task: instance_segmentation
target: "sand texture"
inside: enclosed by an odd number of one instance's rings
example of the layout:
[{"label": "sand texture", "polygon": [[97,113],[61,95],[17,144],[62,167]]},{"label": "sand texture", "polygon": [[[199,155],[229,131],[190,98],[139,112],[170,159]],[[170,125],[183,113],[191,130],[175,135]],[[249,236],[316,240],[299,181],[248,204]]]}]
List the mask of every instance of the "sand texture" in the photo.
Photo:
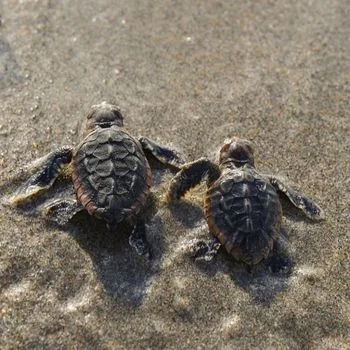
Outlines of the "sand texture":
[{"label": "sand texture", "polygon": [[[0,235],[0,349],[350,349],[349,247],[350,197],[350,2],[345,0],[257,1],[169,1],[101,0],[97,1],[1,0],[0,5]],[[111,234],[103,224],[84,214],[76,215],[64,229],[31,213],[51,198],[72,191],[68,177],[57,182],[50,192],[41,196],[20,211],[4,205],[4,200],[26,177],[25,165],[62,145],[78,145],[90,106],[105,100],[116,101],[124,114],[126,127],[133,135],[144,135],[181,152],[188,161],[204,156],[214,161],[224,139],[235,135],[252,140],[255,146],[256,165],[259,170],[280,175],[290,184],[316,201],[325,211],[326,221],[313,224],[284,200],[283,235],[289,270],[285,273],[273,273],[264,264],[252,269],[236,263],[223,251],[210,263],[192,261],[190,245],[209,236],[201,206],[205,185],[193,191],[180,203],[167,205],[162,198],[172,172],[154,163],[155,203],[147,234],[154,251],[153,259],[148,261],[136,255],[128,244],[129,228],[123,227]]]}]

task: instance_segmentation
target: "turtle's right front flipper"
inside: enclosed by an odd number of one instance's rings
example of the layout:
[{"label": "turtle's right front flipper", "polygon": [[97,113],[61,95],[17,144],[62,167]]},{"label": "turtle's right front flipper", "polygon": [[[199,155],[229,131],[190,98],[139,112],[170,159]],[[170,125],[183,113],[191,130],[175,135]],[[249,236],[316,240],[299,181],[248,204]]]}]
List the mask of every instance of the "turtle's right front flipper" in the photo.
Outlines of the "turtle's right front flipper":
[{"label": "turtle's right front flipper", "polygon": [[59,149],[50,153],[41,160],[40,164],[36,173],[35,173],[24,183],[7,199],[10,204],[14,205],[18,205],[34,196],[40,192],[46,189],[50,188],[59,175],[61,171],[64,166],[70,163],[72,156],[72,147],[63,147]]},{"label": "turtle's right front flipper", "polygon": [[143,136],[140,136],[137,138],[140,143],[144,151],[146,151],[153,155],[157,160],[165,165],[172,167],[178,171],[184,163],[181,155],[176,151],[163,146],[157,144],[153,141]]},{"label": "turtle's right front flipper", "polygon": [[209,184],[216,180],[220,175],[220,171],[218,167],[206,158],[201,158],[198,160],[185,164],[177,174],[173,178],[170,183],[170,185],[167,196],[169,200],[177,200],[181,198],[189,189],[199,184],[204,177],[207,176]]},{"label": "turtle's right front flipper", "polygon": [[269,176],[271,184],[281,192],[285,194],[291,203],[297,208],[303,211],[308,218],[312,220],[322,220],[325,218],[323,210],[312,200],[301,193],[294,190],[285,184],[282,180],[275,176]]}]

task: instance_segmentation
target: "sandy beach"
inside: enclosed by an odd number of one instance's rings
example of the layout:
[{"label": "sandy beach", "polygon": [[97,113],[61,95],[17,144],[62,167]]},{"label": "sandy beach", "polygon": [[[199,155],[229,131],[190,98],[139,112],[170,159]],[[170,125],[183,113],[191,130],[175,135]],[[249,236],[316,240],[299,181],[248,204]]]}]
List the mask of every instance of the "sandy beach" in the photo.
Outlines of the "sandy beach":
[{"label": "sandy beach", "polygon": [[[350,136],[350,5],[348,1],[170,1],[97,1],[3,0],[0,7],[0,349],[275,349],[345,350],[350,348],[349,250],[350,246]],[[288,273],[273,273],[263,264],[251,269],[237,263],[223,250],[209,263],[195,262],[190,255],[190,245],[209,236],[201,205],[205,186],[191,192],[182,202],[169,205],[162,199],[172,172],[154,163],[154,206],[146,234],[155,254],[150,261],[136,255],[128,243],[129,230],[122,226],[118,232],[108,232],[103,224],[83,213],[76,215],[68,226],[62,228],[31,212],[60,191],[73,192],[68,178],[57,182],[51,190],[19,211],[4,204],[4,198],[12,193],[25,178],[23,166],[61,146],[79,144],[90,106],[105,100],[119,104],[124,117],[126,129],[133,135],[143,135],[177,150],[189,161],[204,157],[216,161],[221,144],[227,137],[238,136],[251,140],[255,147],[256,167],[263,172],[280,175],[293,187],[316,201],[325,210],[325,221],[312,223],[284,200],[283,234],[289,267]]]}]

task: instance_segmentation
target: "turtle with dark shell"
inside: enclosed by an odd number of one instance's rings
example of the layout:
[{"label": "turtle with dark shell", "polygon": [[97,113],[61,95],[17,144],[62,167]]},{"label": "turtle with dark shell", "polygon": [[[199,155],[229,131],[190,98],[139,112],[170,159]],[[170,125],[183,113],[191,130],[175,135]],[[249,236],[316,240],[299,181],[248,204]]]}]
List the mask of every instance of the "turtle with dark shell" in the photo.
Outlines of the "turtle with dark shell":
[{"label": "turtle with dark shell", "polygon": [[169,200],[178,200],[191,188],[199,184],[205,176],[207,180],[207,188],[204,210],[210,232],[213,236],[209,242],[199,242],[195,248],[195,259],[211,260],[222,245],[231,254],[236,261],[242,261],[249,265],[254,265],[270,256],[273,249],[276,244],[281,231],[282,208],[280,203],[279,194],[284,194],[294,206],[300,209],[309,218],[313,220],[319,220],[323,218],[323,213],[320,207],[312,200],[290,188],[275,176],[264,175],[259,173],[254,166],[253,148],[251,142],[234,137],[223,144],[220,151],[219,166],[204,158],[184,165],[171,181],[169,191],[167,195]]},{"label": "turtle with dark shell", "polygon": [[145,236],[145,221],[141,214],[146,205],[149,196],[152,183],[152,176],[150,167],[147,157],[151,155],[164,164],[178,171],[182,163],[180,156],[174,151],[156,144],[147,138],[143,137],[132,137],[123,127],[123,117],[117,106],[104,102],[92,107],[87,119],[85,137],[77,147],[63,147],[48,154],[36,166],[36,171],[14,194],[10,199],[10,203],[17,205],[31,198],[38,193],[51,187],[65,166],[69,165],[72,171],[71,177],[76,198],[55,198],[45,206],[45,213],[50,213],[51,217],[57,216],[57,222],[64,224],[68,222],[74,214],[85,209],[89,214],[106,222],[110,228],[122,222],[126,222],[132,225],[133,229],[129,241],[131,246],[141,255],[149,255],[149,249]]}]

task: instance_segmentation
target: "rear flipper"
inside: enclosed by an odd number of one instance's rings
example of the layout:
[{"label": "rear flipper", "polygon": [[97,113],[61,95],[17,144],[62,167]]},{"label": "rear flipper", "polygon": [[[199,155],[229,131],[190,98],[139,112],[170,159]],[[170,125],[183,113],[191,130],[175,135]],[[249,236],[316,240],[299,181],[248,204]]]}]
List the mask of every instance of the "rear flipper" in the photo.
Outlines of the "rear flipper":
[{"label": "rear flipper", "polygon": [[144,256],[149,259],[151,258],[151,252],[149,244],[146,238],[146,227],[145,220],[143,219],[139,219],[136,223],[129,238],[129,244],[134,248],[137,253],[138,254]]},{"label": "rear flipper", "polygon": [[[7,198],[8,203],[12,205],[18,205],[42,191],[50,188],[61,172],[62,168],[66,165],[70,163],[72,156],[72,147],[64,147],[50,153],[46,156],[40,159],[39,162],[35,162],[32,166],[36,171],[31,177],[14,192],[14,194]],[[28,171],[34,171],[29,168]]]},{"label": "rear flipper", "polygon": [[199,241],[193,249],[194,249],[194,258],[197,262],[199,260],[210,261],[216,256],[221,246],[221,244],[217,238],[216,237],[212,237],[207,243],[203,241]]},{"label": "rear flipper", "polygon": [[265,261],[265,265],[271,273],[276,274],[289,275],[292,271],[293,263],[287,251],[288,245],[287,239],[284,236],[282,232],[276,240],[275,240],[273,249],[269,257]]},{"label": "rear flipper", "polygon": [[279,179],[273,176],[270,176],[269,179],[272,185],[276,187],[277,189],[285,194],[293,205],[303,211],[305,215],[309,218],[313,220],[320,220],[324,219],[324,213],[322,209],[313,201],[302,194],[292,189],[286,185]]},{"label": "rear flipper", "polygon": [[51,201],[40,208],[43,214],[48,220],[56,222],[58,225],[62,226],[66,225],[73,216],[79,212],[85,209],[75,198],[62,198]]},{"label": "rear flipper", "polygon": [[138,139],[144,151],[150,152],[157,160],[166,165],[174,168],[178,171],[184,163],[184,161],[180,155],[175,151],[159,145],[147,138],[139,135]]},{"label": "rear flipper", "polygon": [[185,164],[182,168],[173,178],[170,183],[170,186],[167,195],[169,201],[173,200],[177,200],[181,198],[189,189],[199,184],[204,177],[208,175],[208,186],[217,179],[218,179],[220,175],[220,171],[218,167],[206,158],[201,158],[195,161]]}]

